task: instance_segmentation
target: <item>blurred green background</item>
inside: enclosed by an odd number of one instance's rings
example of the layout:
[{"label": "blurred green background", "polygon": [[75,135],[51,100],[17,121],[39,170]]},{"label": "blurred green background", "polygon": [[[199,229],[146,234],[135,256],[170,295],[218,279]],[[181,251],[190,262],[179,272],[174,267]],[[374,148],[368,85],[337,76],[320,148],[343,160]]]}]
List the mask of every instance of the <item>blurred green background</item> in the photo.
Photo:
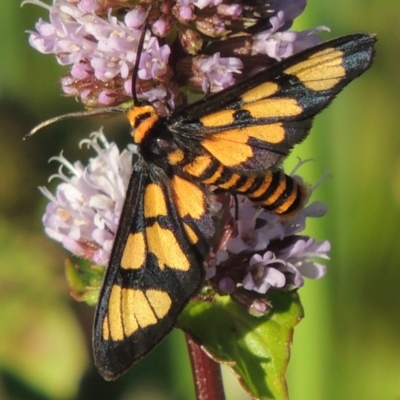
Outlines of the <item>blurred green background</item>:
[{"label": "blurred green background", "polygon": [[[331,207],[328,216],[309,225],[308,232],[320,239],[330,239],[333,248],[327,277],[320,282],[308,281],[301,291],[306,317],[296,329],[288,375],[291,400],[377,400],[400,400],[400,253],[395,253],[400,234],[400,38],[398,27],[400,19],[400,2],[396,0],[338,0],[334,2],[312,0],[296,25],[299,30],[325,24],[333,31],[324,38],[360,31],[376,32],[379,36],[376,60],[372,69],[343,92],[330,108],[317,118],[312,134],[288,161],[289,168],[296,163],[296,156],[316,160],[303,167],[302,172],[309,182],[315,182],[327,171],[332,175],[313,197],[324,201]],[[41,218],[46,202],[37,189],[56,169],[56,164],[47,164],[47,159],[63,150],[70,161],[89,156],[85,151],[78,151],[78,142],[89,132],[103,125],[110,138],[127,142],[128,127],[123,119],[66,121],[48,128],[27,142],[22,141],[22,136],[43,119],[82,108],[75,100],[60,97],[58,80],[63,72],[52,56],[41,55],[29,47],[26,33],[40,16],[47,19],[45,10],[29,5],[21,9],[19,0],[2,0],[0,8],[0,34],[3,54],[0,66],[0,400],[118,399],[191,400],[194,396],[185,345],[179,332],[174,333],[148,357],[117,382],[105,383],[93,368],[90,347],[90,334],[93,310],[71,300],[64,277],[63,262],[66,255],[61,248],[42,234]],[[225,373],[228,400],[248,399],[247,395],[237,389],[235,379],[229,372]]]}]

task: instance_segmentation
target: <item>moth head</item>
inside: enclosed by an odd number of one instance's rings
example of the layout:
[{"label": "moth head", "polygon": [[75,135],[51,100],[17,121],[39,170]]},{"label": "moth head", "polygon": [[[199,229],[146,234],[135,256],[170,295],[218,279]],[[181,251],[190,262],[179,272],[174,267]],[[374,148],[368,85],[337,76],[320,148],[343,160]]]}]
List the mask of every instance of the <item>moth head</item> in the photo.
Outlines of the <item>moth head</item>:
[{"label": "moth head", "polygon": [[146,105],[134,106],[128,111],[127,116],[132,128],[132,136],[135,144],[140,144],[143,140],[147,134],[155,124],[158,121],[159,117],[154,107],[150,104],[144,104]]}]

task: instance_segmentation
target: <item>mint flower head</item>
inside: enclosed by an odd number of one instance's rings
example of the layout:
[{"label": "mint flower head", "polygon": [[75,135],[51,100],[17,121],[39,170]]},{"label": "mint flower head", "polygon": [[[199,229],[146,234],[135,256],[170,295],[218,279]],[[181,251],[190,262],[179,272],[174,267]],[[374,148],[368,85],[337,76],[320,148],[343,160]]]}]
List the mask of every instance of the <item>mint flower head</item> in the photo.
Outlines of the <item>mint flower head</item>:
[{"label": "mint flower head", "polygon": [[61,243],[68,250],[76,256],[89,260],[95,264],[102,266],[106,266],[108,262],[114,237],[118,224],[132,167],[132,151],[128,150],[120,152],[115,144],[107,141],[103,133],[99,131],[94,133],[90,139],[82,140],[81,145],[85,144],[92,148],[97,153],[95,157],[91,158],[86,167],[79,162],[72,164],[62,155],[54,157],[50,160],[60,162],[59,172],[49,179],[58,178],[63,182],[58,185],[54,196],[45,186],[39,189],[50,201],[47,206],[43,219],[46,234],[53,239]]},{"label": "mint flower head", "polygon": [[[172,108],[187,101],[185,89],[190,88],[207,93],[221,90],[247,77],[256,71],[321,41],[316,33],[324,27],[300,32],[290,30],[293,21],[305,8],[306,0],[272,0],[264,2],[213,0],[180,0],[154,2],[150,13],[144,48],[139,65],[137,91],[140,98],[156,102],[160,113],[165,114]],[[131,90],[132,70],[137,56],[136,51],[145,15],[149,2],[129,2],[125,0],[56,0],[50,5],[41,0],[25,0],[22,4],[35,4],[49,11],[49,21],[39,20],[34,31],[29,32],[31,46],[42,53],[55,55],[59,63],[70,68],[61,81],[63,93],[77,97],[88,107],[117,106],[130,100],[132,96]]]}]

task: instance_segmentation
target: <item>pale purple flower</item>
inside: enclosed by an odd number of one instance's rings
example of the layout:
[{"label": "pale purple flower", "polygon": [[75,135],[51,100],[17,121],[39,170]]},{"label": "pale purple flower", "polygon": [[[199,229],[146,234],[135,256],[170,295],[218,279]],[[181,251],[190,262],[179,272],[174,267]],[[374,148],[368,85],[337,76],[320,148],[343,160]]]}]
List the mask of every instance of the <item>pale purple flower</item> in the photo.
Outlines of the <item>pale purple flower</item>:
[{"label": "pale purple flower", "polygon": [[284,261],[277,259],[271,251],[267,251],[264,255],[254,254],[251,258],[249,263],[248,272],[243,281],[243,287],[248,290],[253,290],[259,293],[265,294],[271,287],[281,288],[285,285],[286,281],[284,274],[277,269],[276,264],[284,264]]},{"label": "pale purple flower", "polygon": [[143,8],[139,7],[140,8],[135,8],[127,13],[125,16],[124,20],[127,27],[135,29],[140,29],[145,17],[145,11]]},{"label": "pale purple flower", "polygon": [[221,57],[219,53],[215,53],[212,57],[199,59],[196,63],[196,67],[204,76],[202,86],[203,92],[216,92],[232,85],[235,81],[233,74],[238,74],[243,66],[242,62],[239,58],[231,57]]},{"label": "pale purple flower", "polygon": [[163,37],[166,35],[168,26],[167,21],[164,19],[160,18],[153,24],[152,29],[154,33],[158,36]]},{"label": "pale purple flower", "polygon": [[271,28],[268,29],[253,36],[253,41],[252,48],[255,53],[264,54],[279,61],[307,48],[314,46],[322,42],[322,39],[316,34],[320,31],[328,29],[322,26],[312,30],[308,30],[300,32],[284,30],[282,32],[282,28],[287,26],[287,19],[284,11],[280,11],[270,19]]},{"label": "pale purple flower", "polygon": [[182,20],[190,21],[193,17],[193,12],[192,8],[191,8],[187,6],[181,6],[179,9],[179,15]]},{"label": "pale purple flower", "polygon": [[[226,246],[227,251],[233,254],[237,254],[248,251],[258,251],[266,248],[272,239],[280,238],[281,240],[284,236],[284,229],[282,223],[277,215],[271,214],[260,208],[255,208],[253,203],[250,200],[243,196],[238,196],[238,203],[239,207],[238,212],[239,217],[236,223],[237,231],[237,236],[231,238]],[[266,221],[263,225],[256,229],[257,220]],[[232,213],[236,212],[232,207]]]},{"label": "pale purple flower", "polygon": [[112,105],[113,103],[112,91],[110,90],[104,90],[102,91],[101,91],[98,97],[98,101],[99,103],[107,106],[108,105]]},{"label": "pale purple flower", "polygon": [[158,77],[165,74],[170,53],[170,49],[168,45],[160,46],[158,40],[153,36],[149,41],[145,50],[141,57],[139,66],[138,77],[145,80]]},{"label": "pale purple flower", "polygon": [[281,271],[286,273],[288,280],[287,284],[289,288],[300,288],[304,283],[303,277],[314,279],[319,279],[326,275],[326,266],[313,260],[316,258],[329,259],[330,244],[328,241],[316,242],[313,238],[301,237],[291,245],[279,251],[277,256],[287,261],[286,262],[285,267],[281,268]]},{"label": "pale purple flower", "polygon": [[[97,152],[96,156],[90,159],[86,168],[79,162],[72,164],[62,155],[51,159],[61,163],[58,173],[50,178],[58,178],[63,181],[57,188],[55,195],[51,194],[47,188],[39,188],[50,201],[47,206],[43,221],[47,235],[60,243],[75,255],[88,259],[99,265],[107,265],[114,237],[118,224],[127,186],[132,169],[132,152],[127,150],[120,152],[114,143],[108,143],[101,130],[92,135],[91,139],[82,140],[81,144],[86,144]],[[64,169],[68,170],[68,175],[64,173]]]},{"label": "pale purple flower", "polygon": [[76,63],[72,66],[71,71],[71,75],[73,78],[80,79],[85,79],[89,77],[91,72],[92,72],[92,68],[88,65],[84,63],[80,62],[81,63]]},{"label": "pale purple flower", "polygon": [[87,12],[93,12],[98,11],[101,7],[101,6],[98,1],[99,0],[80,0],[78,4],[78,6],[82,11]]}]

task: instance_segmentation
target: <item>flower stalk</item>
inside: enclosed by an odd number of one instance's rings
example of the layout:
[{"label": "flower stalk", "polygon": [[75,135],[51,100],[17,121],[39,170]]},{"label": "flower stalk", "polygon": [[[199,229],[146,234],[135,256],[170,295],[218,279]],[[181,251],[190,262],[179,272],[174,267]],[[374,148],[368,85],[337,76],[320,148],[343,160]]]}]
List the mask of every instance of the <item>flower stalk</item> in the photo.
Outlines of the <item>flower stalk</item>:
[{"label": "flower stalk", "polygon": [[220,365],[207,355],[198,344],[197,345],[188,334],[185,334],[193,376],[196,398],[198,400],[225,400],[225,397],[221,372]]}]

